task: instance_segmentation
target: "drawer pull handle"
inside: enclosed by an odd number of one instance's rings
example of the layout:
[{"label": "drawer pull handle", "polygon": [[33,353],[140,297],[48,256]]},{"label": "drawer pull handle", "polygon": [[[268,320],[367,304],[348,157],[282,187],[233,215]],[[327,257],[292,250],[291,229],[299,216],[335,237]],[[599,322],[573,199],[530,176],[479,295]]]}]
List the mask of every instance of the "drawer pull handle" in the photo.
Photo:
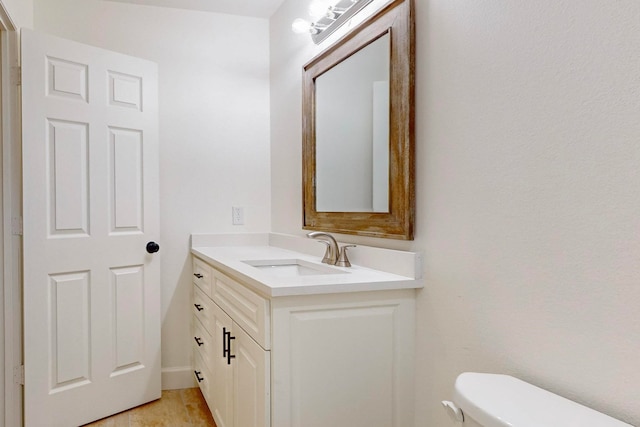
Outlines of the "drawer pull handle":
[{"label": "drawer pull handle", "polygon": [[227,364],[230,365],[231,363],[231,359],[236,357],[237,356],[231,354],[231,340],[235,340],[235,337],[231,336],[231,332],[226,330],[225,326],[224,328],[223,326],[223,357],[227,357]]},{"label": "drawer pull handle", "polygon": [[203,278],[204,276],[202,274],[194,273],[194,276],[199,279]]},{"label": "drawer pull handle", "polygon": [[201,346],[205,343],[203,342],[202,342],[201,338],[198,337],[194,337],[194,339],[198,345],[199,346]]},{"label": "drawer pull handle", "polygon": [[194,305],[198,311],[201,311],[205,309],[201,306],[203,305],[198,304],[194,304]]},{"label": "drawer pull handle", "polygon": [[199,383],[203,381],[205,379],[200,377],[201,372],[199,371],[194,371],[196,378],[198,382]]}]

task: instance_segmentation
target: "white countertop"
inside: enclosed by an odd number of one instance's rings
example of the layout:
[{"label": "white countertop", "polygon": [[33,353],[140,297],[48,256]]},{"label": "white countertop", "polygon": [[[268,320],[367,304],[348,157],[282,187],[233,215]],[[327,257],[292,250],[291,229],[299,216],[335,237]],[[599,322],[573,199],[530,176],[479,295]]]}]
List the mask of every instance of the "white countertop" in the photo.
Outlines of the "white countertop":
[{"label": "white countertop", "polygon": [[242,261],[298,259],[321,266],[327,266],[321,263],[321,258],[303,253],[269,245],[249,245],[245,246],[193,246],[191,252],[217,269],[228,275],[244,282],[257,292],[269,298],[287,296],[390,290],[423,288],[422,280],[381,271],[356,265],[349,267],[329,266],[333,269],[341,271],[341,273],[306,275],[301,276],[283,277],[250,265]]}]

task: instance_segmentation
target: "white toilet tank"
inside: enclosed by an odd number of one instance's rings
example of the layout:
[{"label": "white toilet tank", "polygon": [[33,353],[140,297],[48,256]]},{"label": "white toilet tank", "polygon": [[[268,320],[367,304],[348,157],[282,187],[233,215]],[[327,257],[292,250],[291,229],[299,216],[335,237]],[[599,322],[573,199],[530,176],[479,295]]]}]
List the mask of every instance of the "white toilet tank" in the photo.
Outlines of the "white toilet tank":
[{"label": "white toilet tank", "polygon": [[589,408],[508,375],[473,373],[462,373],[456,380],[453,402],[443,402],[453,416],[456,412],[461,420],[460,409],[464,418],[463,427],[627,427],[632,426]]}]

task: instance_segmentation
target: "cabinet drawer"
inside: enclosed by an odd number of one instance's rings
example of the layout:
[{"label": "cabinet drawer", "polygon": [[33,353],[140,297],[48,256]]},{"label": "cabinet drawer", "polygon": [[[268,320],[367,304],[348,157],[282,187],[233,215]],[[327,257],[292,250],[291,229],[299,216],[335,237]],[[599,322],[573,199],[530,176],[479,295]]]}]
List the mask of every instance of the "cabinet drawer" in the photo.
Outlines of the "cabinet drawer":
[{"label": "cabinet drawer", "polygon": [[194,348],[193,354],[194,356],[194,375],[201,391],[206,400],[208,405],[211,406],[211,385],[213,377],[209,368],[204,361],[199,351]]},{"label": "cabinet drawer", "polygon": [[193,313],[195,318],[200,321],[207,331],[211,334],[213,330],[212,323],[212,312],[211,305],[214,303],[203,292],[199,287],[194,285],[193,288]]},{"label": "cabinet drawer", "polygon": [[211,272],[211,268],[203,261],[193,256],[193,281],[206,295],[211,296],[212,276]]},{"label": "cabinet drawer", "polygon": [[250,290],[248,288],[229,277],[216,270],[212,269],[213,280],[212,285],[212,298],[222,309],[264,349],[270,350],[271,341],[270,324],[270,308],[269,301]]},{"label": "cabinet drawer", "polygon": [[208,366],[210,368],[209,363],[213,354],[214,341],[211,334],[209,333],[197,318],[193,317],[192,320],[192,327],[193,343],[194,347]]}]

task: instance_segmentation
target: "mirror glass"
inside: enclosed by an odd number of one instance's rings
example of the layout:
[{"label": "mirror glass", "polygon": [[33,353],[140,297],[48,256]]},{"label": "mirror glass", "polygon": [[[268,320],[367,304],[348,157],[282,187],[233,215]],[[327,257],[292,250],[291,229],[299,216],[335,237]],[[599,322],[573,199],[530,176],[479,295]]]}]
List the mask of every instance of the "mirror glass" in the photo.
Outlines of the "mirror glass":
[{"label": "mirror glass", "polygon": [[306,64],[303,69],[303,229],[407,240],[413,239],[415,207],[414,174],[414,80],[415,70],[413,0],[392,0]]},{"label": "mirror glass", "polygon": [[389,212],[389,81],[390,35],[386,34],[316,78],[316,210],[320,212]]}]

